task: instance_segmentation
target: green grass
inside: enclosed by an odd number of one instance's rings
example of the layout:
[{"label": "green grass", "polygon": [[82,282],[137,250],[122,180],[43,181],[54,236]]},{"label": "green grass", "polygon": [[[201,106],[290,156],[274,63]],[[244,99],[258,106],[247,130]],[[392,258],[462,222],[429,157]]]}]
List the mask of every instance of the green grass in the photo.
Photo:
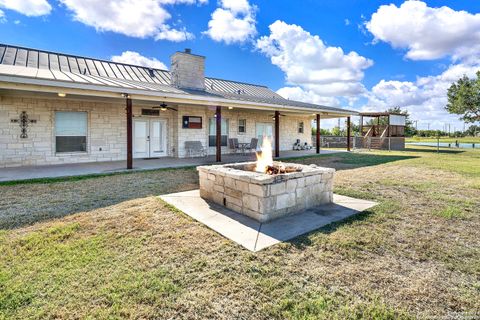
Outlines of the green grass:
[{"label": "green grass", "polygon": [[[444,137],[440,137],[440,142],[449,143],[454,143],[457,141],[460,143],[476,143],[476,144],[480,143],[480,137],[460,137],[456,138]],[[406,142],[437,142],[437,138],[435,137],[413,137],[409,138],[406,138]]]},{"label": "green grass", "polygon": [[136,173],[141,172],[153,172],[153,173],[157,172],[177,170],[184,170],[193,169],[197,166],[184,166],[186,167],[172,168],[148,169],[125,171],[116,172],[108,173],[96,174],[92,174],[73,176],[58,177],[44,178],[39,178],[19,180],[7,181],[0,181],[0,186],[12,186],[26,184],[48,184],[60,182],[73,182],[92,179],[114,176],[119,175],[124,175]]},{"label": "green grass", "polygon": [[459,218],[463,218],[465,215],[464,211],[462,209],[455,206],[449,206],[435,213],[437,215],[444,218],[449,219]]},{"label": "green grass", "polygon": [[380,203],[367,211],[254,254],[228,240],[158,199],[158,194],[189,190],[199,187],[197,175],[193,169],[161,170],[35,181],[0,186],[0,319],[125,319],[193,319],[386,319],[445,318],[453,314],[474,314],[480,307],[480,211],[480,150],[432,152],[429,148],[416,147],[401,151],[381,151],[345,153],[297,158],[290,161],[336,168],[335,193]]}]

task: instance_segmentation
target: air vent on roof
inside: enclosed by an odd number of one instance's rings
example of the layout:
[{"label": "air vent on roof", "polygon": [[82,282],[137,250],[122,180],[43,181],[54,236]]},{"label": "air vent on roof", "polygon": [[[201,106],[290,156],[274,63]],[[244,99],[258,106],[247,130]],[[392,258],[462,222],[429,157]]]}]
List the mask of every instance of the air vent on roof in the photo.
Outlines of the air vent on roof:
[{"label": "air vent on roof", "polygon": [[246,94],[246,91],[243,89],[238,89],[240,90],[235,90],[234,93],[239,94]]},{"label": "air vent on roof", "polygon": [[154,78],[155,77],[154,70],[150,68],[148,70],[150,77]]},{"label": "air vent on roof", "polygon": [[185,51],[185,53],[191,54],[191,49],[190,48],[186,48]]}]

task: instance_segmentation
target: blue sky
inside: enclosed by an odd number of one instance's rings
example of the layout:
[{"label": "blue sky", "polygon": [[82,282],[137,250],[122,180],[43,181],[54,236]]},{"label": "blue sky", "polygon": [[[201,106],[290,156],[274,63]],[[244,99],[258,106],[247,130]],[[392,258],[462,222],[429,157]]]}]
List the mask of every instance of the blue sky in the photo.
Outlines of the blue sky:
[{"label": "blue sky", "polygon": [[[174,51],[192,47],[193,52],[206,56],[206,74],[210,76],[267,85],[288,98],[364,110],[383,110],[392,105],[399,105],[412,113],[412,118],[419,121],[419,128],[441,128],[450,123],[451,127],[462,128],[463,124],[443,110],[446,88],[457,77],[465,73],[472,76],[479,69],[480,17],[480,1],[385,1],[359,0],[343,1],[325,0],[321,1],[187,0],[0,0],[0,42],[105,59],[116,56],[119,61],[148,64],[160,61],[168,67],[169,57]],[[128,51],[137,52],[136,56],[121,54]]]}]

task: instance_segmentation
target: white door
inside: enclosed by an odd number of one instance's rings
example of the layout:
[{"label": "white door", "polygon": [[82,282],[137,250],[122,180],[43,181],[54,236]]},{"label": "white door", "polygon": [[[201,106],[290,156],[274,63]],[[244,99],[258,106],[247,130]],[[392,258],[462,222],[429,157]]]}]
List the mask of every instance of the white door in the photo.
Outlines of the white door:
[{"label": "white door", "polygon": [[270,140],[273,148],[275,148],[274,147],[273,124],[269,123],[256,123],[256,136],[258,139],[258,146],[260,147],[262,146],[263,138],[266,137]]},{"label": "white door", "polygon": [[133,158],[145,158],[149,157],[149,120],[143,119],[134,119],[133,142]]},{"label": "white door", "polygon": [[154,119],[134,119],[133,142],[133,154],[134,158],[148,158],[165,156],[167,155],[166,148],[166,120]]},{"label": "white door", "polygon": [[150,157],[155,157],[166,156],[166,120],[155,120],[151,119],[150,122],[150,144],[149,148],[150,152]]}]

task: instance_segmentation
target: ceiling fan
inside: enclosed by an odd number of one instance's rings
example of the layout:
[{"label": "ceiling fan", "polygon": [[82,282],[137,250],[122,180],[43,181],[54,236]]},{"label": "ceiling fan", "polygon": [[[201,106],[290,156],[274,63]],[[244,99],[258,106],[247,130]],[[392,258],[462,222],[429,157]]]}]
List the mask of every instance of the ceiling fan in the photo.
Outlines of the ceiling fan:
[{"label": "ceiling fan", "polygon": [[[268,115],[272,117],[272,119],[275,119],[275,115],[274,114],[270,114],[272,115]],[[283,114],[280,113],[281,118],[282,117],[285,117],[287,115]]]},{"label": "ceiling fan", "polygon": [[153,107],[153,109],[160,109],[161,111],[165,111],[170,110],[177,111],[177,109],[171,107],[167,107],[169,106],[164,102],[163,102],[158,106]]}]

